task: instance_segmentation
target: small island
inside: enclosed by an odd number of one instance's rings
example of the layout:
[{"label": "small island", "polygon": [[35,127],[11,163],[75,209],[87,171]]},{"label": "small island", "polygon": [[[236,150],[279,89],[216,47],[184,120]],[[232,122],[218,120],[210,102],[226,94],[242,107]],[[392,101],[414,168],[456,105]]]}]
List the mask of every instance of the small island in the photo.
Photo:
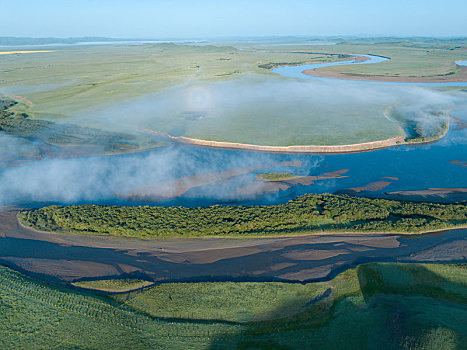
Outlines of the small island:
[{"label": "small island", "polygon": [[266,173],[261,173],[257,175],[257,179],[267,181],[280,181],[289,180],[295,178],[300,176],[298,176],[290,173],[282,172],[264,172]]}]

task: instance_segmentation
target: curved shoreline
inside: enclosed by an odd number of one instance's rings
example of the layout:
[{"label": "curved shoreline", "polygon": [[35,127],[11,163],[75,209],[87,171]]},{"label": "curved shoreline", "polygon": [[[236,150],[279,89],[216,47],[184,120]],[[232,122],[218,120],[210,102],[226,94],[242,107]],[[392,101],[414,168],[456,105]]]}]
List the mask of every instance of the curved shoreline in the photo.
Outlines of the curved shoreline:
[{"label": "curved shoreline", "polygon": [[[237,150],[270,153],[301,154],[340,154],[357,153],[373,151],[401,145],[421,145],[435,142],[443,138],[447,133],[449,129],[449,124],[448,128],[444,130],[442,134],[427,140],[415,141],[407,139],[407,135],[403,136],[398,136],[382,140],[343,145],[302,145],[280,146],[257,145],[244,143],[220,141],[198,139],[182,136],[174,136],[147,129],[141,131],[145,133],[161,138],[170,140],[179,143],[211,148]],[[301,71],[301,74],[311,76],[341,79],[340,74],[335,72],[336,76],[328,76],[326,71],[323,75],[317,69],[337,66],[344,62],[349,62],[348,65],[357,64],[365,64],[366,60],[373,64],[379,62],[372,62],[374,56],[390,61],[389,57],[378,55],[371,55],[340,53],[350,57],[339,61],[333,62],[329,65]],[[342,79],[348,80],[375,81],[384,82],[384,80],[371,79],[371,76],[360,76],[355,80],[354,76],[344,75]],[[438,82],[467,82],[467,68],[457,64],[465,74],[465,78],[458,78],[455,80],[441,80]],[[269,69],[270,72],[277,68],[306,66],[310,64],[300,64],[296,65],[275,66]],[[397,77],[386,77],[389,79],[395,78],[394,82],[417,83],[414,81],[404,81]],[[420,80],[420,82],[431,83],[437,83],[433,80],[428,81],[424,80]]]},{"label": "curved shoreline", "polygon": [[[458,61],[455,62],[457,68],[461,70],[461,73],[450,75],[431,77],[411,77],[389,76],[365,75],[342,73],[344,72],[324,71],[320,69],[329,67],[322,67],[303,70],[301,73],[305,75],[320,78],[328,78],[346,80],[377,82],[410,83],[434,83],[432,84],[441,83],[462,83],[467,82],[467,67],[462,65],[457,64]],[[365,56],[353,55],[357,59]],[[384,56],[372,55],[380,57],[389,58]],[[344,62],[345,60],[338,62]]]},{"label": "curved shoreline", "polygon": [[[146,281],[142,283],[136,287],[131,287],[120,289],[110,289],[90,287],[85,286],[81,285],[78,285],[78,283],[83,281],[78,281],[74,282],[70,282],[68,285],[74,289],[81,291],[97,293],[98,294],[110,295],[121,294],[143,290],[148,287],[155,286],[157,283],[153,281]],[[109,278],[114,280],[118,280],[121,278]],[[104,278],[99,280],[104,280]]]},{"label": "curved shoreline", "polygon": [[399,136],[383,140],[362,143],[343,145],[322,146],[318,145],[304,145],[282,146],[270,146],[249,144],[229,142],[204,140],[181,136],[177,137],[146,129],[144,132],[159,137],[168,139],[180,143],[211,148],[253,151],[271,153],[289,153],[312,154],[341,154],[371,151],[407,144],[404,136]]},{"label": "curved shoreline", "polygon": [[152,281],[157,284],[175,282],[256,281],[277,281],[291,283],[302,283],[326,280],[342,271],[365,262],[385,261],[406,262],[434,262],[465,261],[465,229],[447,229],[422,235],[418,234],[401,235],[393,234],[344,234],[318,234],[284,237],[244,239],[194,238],[143,241],[139,239],[112,237],[97,237],[56,234],[41,234],[19,226],[14,212],[3,212],[0,224],[3,236],[0,248],[0,264],[39,279],[61,284],[67,284],[82,280],[129,278],[135,273],[141,273],[146,281]]},{"label": "curved shoreline", "polygon": [[353,231],[349,230],[307,231],[300,232],[258,235],[254,234],[247,235],[237,234],[232,234],[227,236],[211,235],[207,235],[180,237],[149,237],[145,238],[133,236],[115,235],[109,234],[91,233],[83,231],[44,231],[25,224],[20,220],[19,215],[20,211],[17,211],[15,216],[18,226],[30,232],[48,236],[60,236],[82,238],[96,238],[111,239],[136,240],[142,242],[154,242],[173,241],[190,241],[214,239],[219,241],[232,239],[233,240],[257,240],[298,238],[310,236],[340,236],[344,235],[355,236],[380,235],[397,236],[414,236],[427,235],[451,231],[463,230],[467,229],[467,224],[454,225],[454,226],[436,229],[431,229],[417,232],[387,231],[383,232],[379,231]]}]

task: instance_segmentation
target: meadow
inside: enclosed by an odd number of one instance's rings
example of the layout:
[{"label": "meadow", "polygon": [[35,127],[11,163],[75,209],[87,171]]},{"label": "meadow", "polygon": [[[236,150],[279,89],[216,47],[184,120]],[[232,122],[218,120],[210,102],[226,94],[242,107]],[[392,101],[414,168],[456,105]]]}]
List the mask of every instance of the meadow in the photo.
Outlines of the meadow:
[{"label": "meadow", "polygon": [[[342,53],[369,53],[391,57],[391,60],[379,64],[325,68],[372,75],[408,75],[425,76],[428,69],[434,75],[455,74],[457,68],[453,61],[466,58],[465,50],[461,50],[462,43],[446,41],[425,44],[388,42],[373,43],[353,41],[323,46],[250,46],[240,43],[215,43],[211,45],[199,45],[163,44],[55,47],[37,53],[3,55],[0,60],[0,94],[17,102],[10,110],[17,115],[26,114],[32,119],[128,134],[133,138],[149,130],[173,136],[184,136],[197,139],[274,146],[307,145],[342,145],[380,140],[404,135],[404,130],[398,122],[386,117],[385,112],[399,103],[400,97],[386,98],[390,93],[382,90],[375,95],[364,86],[334,86],[335,82],[313,87],[297,79],[286,78],[270,72],[269,68],[280,65],[329,62],[347,59]],[[136,139],[136,149],[152,148],[154,143]],[[413,96],[414,101],[423,100],[423,96]]]},{"label": "meadow", "polygon": [[320,194],[306,194],[291,200],[285,204],[262,206],[224,206],[216,205],[208,207],[157,207],[143,206],[133,207],[90,205],[52,206],[18,212],[18,219],[23,225],[43,231],[152,238],[216,236],[229,236],[240,237],[301,234],[321,232],[381,232],[414,233],[465,226],[467,222],[467,203],[444,204],[374,199],[344,195]]},{"label": "meadow", "polygon": [[3,346],[7,348],[38,348],[145,349],[153,348],[220,349],[371,349],[376,348],[421,349],[463,349],[467,344],[467,329],[463,321],[467,316],[467,269],[465,264],[414,264],[374,263],[361,265],[340,274],[330,281],[306,284],[264,283],[221,283],[165,284],[130,293],[100,296],[51,285],[29,278],[5,267],[0,267],[0,310],[6,321],[0,331]]},{"label": "meadow", "polygon": [[[267,69],[259,68],[259,65],[276,61],[302,63],[338,60],[336,56],[321,54],[311,55],[296,53],[266,53],[242,51],[230,46],[199,46],[167,44],[60,47],[51,52],[22,55],[5,55],[0,62],[0,69],[2,76],[0,83],[0,92],[11,95],[20,95],[19,100],[22,104],[15,107],[18,112],[26,112],[36,118],[40,117],[52,121],[62,121],[77,115],[86,114],[101,106],[108,106],[121,101],[128,101],[134,98],[155,93],[170,87],[182,84],[189,80],[211,81],[230,80],[235,77],[252,73],[272,75]],[[95,125],[103,121],[94,120],[91,114],[83,122]]]},{"label": "meadow", "polygon": [[[467,59],[467,40],[463,38],[442,39],[426,38],[371,38],[349,39],[341,38],[336,40],[337,45],[316,45],[312,46],[314,52],[368,54],[377,55],[390,58],[391,59],[379,64],[336,66],[323,68],[319,70],[352,76],[416,78],[424,77],[431,78],[451,76],[461,73],[463,69],[454,62]],[[293,45],[285,47],[269,47],[279,51],[301,50],[305,49],[307,45]]]}]

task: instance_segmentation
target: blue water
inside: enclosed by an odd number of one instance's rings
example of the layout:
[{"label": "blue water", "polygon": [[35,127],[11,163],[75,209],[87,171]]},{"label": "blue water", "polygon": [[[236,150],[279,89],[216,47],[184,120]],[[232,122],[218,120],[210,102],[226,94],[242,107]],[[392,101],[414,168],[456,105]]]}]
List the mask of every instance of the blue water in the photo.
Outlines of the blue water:
[{"label": "blue water", "polygon": [[[348,61],[343,61],[315,64],[309,64],[294,66],[283,66],[272,69],[272,71],[283,76],[306,79],[315,79],[324,80],[335,79],[333,78],[326,78],[310,76],[302,73],[303,71],[325,67],[347,65],[374,64],[383,62],[389,60],[389,58],[380,56],[359,54],[357,55],[369,58],[369,60],[358,62],[356,59]],[[408,85],[416,86],[439,87],[460,87],[467,86],[467,82],[457,82],[435,83],[421,83],[399,82],[390,82],[368,81],[346,79],[346,81],[367,84],[378,84],[401,85],[407,86]],[[467,61],[459,61],[455,64],[466,66],[467,65]]]},{"label": "blue water", "polygon": [[[204,174],[283,161],[302,161],[302,167],[275,166],[256,170],[245,174],[221,179],[206,185],[193,187],[177,198],[150,203],[156,205],[178,205],[191,206],[221,204],[262,204],[283,203],[303,193],[335,193],[357,187],[363,187],[373,182],[382,181],[391,182],[387,187],[374,191],[363,191],[357,195],[394,198],[386,192],[422,190],[430,188],[467,188],[467,166],[450,163],[455,160],[467,165],[467,128],[461,128],[467,124],[467,108],[451,112],[461,123],[452,123],[447,136],[435,143],[425,145],[403,146],[363,153],[332,155],[269,154],[253,152],[213,149],[192,146],[174,145],[168,148],[138,153],[115,156],[93,156],[70,159],[49,159],[26,163],[18,163],[19,167],[0,166],[0,204],[31,205],[85,203],[108,204],[144,204],[123,200],[120,194],[152,184],[161,187],[170,187],[166,181],[188,177],[197,174]],[[295,186],[286,190],[250,197],[238,195],[238,190],[255,182],[256,176],[259,172],[281,171],[314,176],[342,169],[350,169],[342,178],[317,181],[309,186]],[[381,56],[363,55],[371,59],[363,62],[350,61],[277,68],[273,71],[286,76],[308,79],[317,79],[300,73],[305,69],[336,65],[381,63],[389,59]],[[467,200],[467,193],[453,197],[432,197],[428,200],[451,201]],[[357,81],[365,84],[378,82]]]},{"label": "blue water", "polygon": [[[31,205],[84,203],[132,205],[145,203],[122,200],[117,194],[143,186],[160,182],[160,186],[168,186],[164,181],[199,174],[206,174],[242,167],[294,160],[302,161],[302,167],[275,166],[228,178],[210,184],[192,188],[179,197],[151,204],[193,206],[219,204],[273,204],[282,203],[304,193],[333,193],[379,181],[391,182],[388,186],[374,192],[364,191],[357,195],[390,198],[397,198],[385,192],[408,190],[421,190],[429,188],[467,188],[467,167],[450,163],[455,160],[467,161],[467,129],[452,130],[440,141],[432,144],[413,146],[404,145],[370,152],[334,155],[271,154],[176,145],[165,149],[115,156],[84,157],[71,159],[56,159],[33,162],[17,167],[0,168],[0,178],[7,186],[0,186],[0,199],[9,200],[6,204]],[[268,171],[285,171],[300,175],[317,175],[342,169],[349,169],[344,178],[320,180],[309,186],[295,186],[287,190],[251,198],[237,196],[236,191],[243,186],[254,182],[257,173]],[[467,200],[467,194],[452,198],[429,198],[429,200],[450,201]],[[64,196],[68,191],[72,193],[71,197]],[[394,180],[385,177],[399,178]]]}]

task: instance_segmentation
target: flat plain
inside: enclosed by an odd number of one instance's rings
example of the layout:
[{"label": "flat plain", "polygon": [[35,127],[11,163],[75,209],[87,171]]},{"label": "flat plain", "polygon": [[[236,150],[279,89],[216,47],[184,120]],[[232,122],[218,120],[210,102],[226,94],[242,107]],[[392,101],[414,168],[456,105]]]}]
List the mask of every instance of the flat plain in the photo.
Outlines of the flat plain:
[{"label": "flat plain", "polygon": [[466,275],[466,264],[448,265],[414,264],[364,264],[340,274],[330,281],[303,285],[275,283],[253,283],[169,284],[151,287],[146,290],[111,296],[97,296],[32,280],[5,267],[0,267],[0,309],[8,327],[1,327],[0,334],[3,345],[12,348],[86,348],[103,349],[111,347],[115,349],[179,348],[202,349],[259,348],[264,349],[298,349],[315,348],[317,342],[322,349],[354,348],[366,348],[380,347],[406,349],[422,349],[431,348],[458,349],[466,346],[467,332],[464,321],[467,316]]},{"label": "flat plain", "polygon": [[[295,46],[247,47],[243,44],[221,43],[214,45],[196,45],[164,44],[62,47],[35,53],[3,55],[0,60],[0,92],[19,103],[11,109],[17,113],[26,113],[33,118],[139,135],[147,129],[164,135],[181,136],[196,139],[274,146],[309,145],[343,145],[387,139],[406,135],[400,123],[388,117],[388,111],[401,103],[400,98],[380,98],[386,93],[384,89],[375,96],[361,97],[370,94],[372,90],[365,86],[342,85],[338,82],[319,82],[316,89],[298,79],[284,78],[266,69],[277,65],[331,62],[348,59],[343,53],[370,53],[391,57],[389,61],[376,64],[342,66],[322,68],[317,71],[338,71],[369,76],[380,75],[428,77],[428,70],[433,75],[456,76],[460,68],[454,62],[467,56],[461,42],[451,41],[429,43],[365,42],[354,41],[322,46]],[[291,94],[284,94],[284,89],[289,90]],[[152,147],[146,143],[142,148]]]},{"label": "flat plain", "polygon": [[[466,82],[466,70],[454,62],[467,59],[466,39],[394,38],[360,39],[334,38],[332,43],[287,39],[185,43],[116,43],[109,45],[61,45],[0,51],[0,176],[16,168],[2,185],[9,187],[18,177],[23,208],[5,207],[0,208],[0,316],[0,339],[5,348],[116,349],[376,349],[467,349],[467,272],[465,257],[466,202],[458,200],[463,194],[463,109],[452,119],[451,111],[466,105],[463,87],[423,87],[374,83],[378,82]],[[455,152],[446,159],[442,151],[424,158],[443,169],[459,187],[419,189],[429,186],[425,174],[414,180],[401,171],[386,171],[335,194],[296,194],[317,182],[321,193],[338,180],[354,179],[353,155],[332,155],[345,164],[322,164],[324,155],[307,154],[307,162],[280,154],[275,161],[253,152],[256,162],[240,157],[230,164],[227,158],[242,151],[191,152],[193,145],[177,145],[191,139],[271,147],[320,146],[343,147],[365,143],[394,141],[385,145],[410,155],[410,144],[425,151],[442,138]],[[307,76],[285,77],[271,71],[275,67],[351,61],[359,54],[380,55],[391,59],[375,64],[356,64],[319,68]],[[277,194],[268,205],[197,205],[210,185],[213,192],[229,188],[234,202],[252,195]],[[386,195],[403,196],[442,194],[447,204],[356,197],[388,187]],[[77,160],[73,168],[88,187],[60,186],[70,164]],[[52,179],[39,178],[28,198],[27,172],[40,169]],[[383,162],[355,164],[368,173],[395,154],[377,153]],[[195,194],[188,208],[173,204],[187,193]],[[76,192],[62,203],[58,195],[64,189]],[[192,172],[208,163],[219,162],[208,172]],[[285,203],[279,192],[290,190],[294,197]],[[187,162],[188,171],[173,166],[180,159]],[[92,181],[109,190],[111,198],[94,186]],[[396,181],[402,183],[400,192],[389,190]],[[120,187],[105,186],[115,179]],[[158,201],[166,201],[163,206],[151,206]],[[371,150],[346,148],[353,152]],[[42,163],[42,168],[27,167]]]}]

